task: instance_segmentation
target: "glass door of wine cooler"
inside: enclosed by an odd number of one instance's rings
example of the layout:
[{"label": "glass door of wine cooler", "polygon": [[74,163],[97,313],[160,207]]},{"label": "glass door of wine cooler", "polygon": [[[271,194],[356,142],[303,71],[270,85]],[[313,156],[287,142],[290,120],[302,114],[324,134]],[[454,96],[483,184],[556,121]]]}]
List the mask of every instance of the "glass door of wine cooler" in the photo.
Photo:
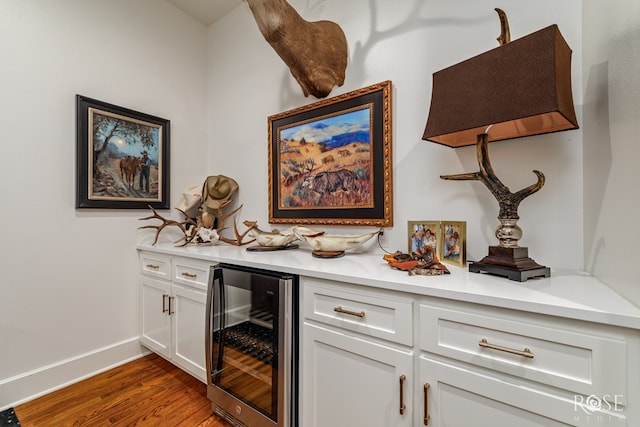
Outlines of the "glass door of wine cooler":
[{"label": "glass door of wine cooler", "polygon": [[212,268],[208,301],[208,306],[207,351],[207,364],[209,383],[208,396],[224,415],[228,414],[248,425],[266,425],[284,426],[286,416],[284,406],[285,394],[289,389],[284,379],[290,375],[291,352],[290,348],[291,322],[286,321],[288,317],[286,300],[289,293],[287,287],[291,288],[292,278],[281,274],[223,264]]}]

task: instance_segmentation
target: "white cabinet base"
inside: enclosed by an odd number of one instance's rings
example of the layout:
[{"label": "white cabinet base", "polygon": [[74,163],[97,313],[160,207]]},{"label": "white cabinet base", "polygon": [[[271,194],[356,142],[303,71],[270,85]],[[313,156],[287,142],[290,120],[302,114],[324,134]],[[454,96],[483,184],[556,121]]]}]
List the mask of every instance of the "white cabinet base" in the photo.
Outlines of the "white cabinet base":
[{"label": "white cabinet base", "polygon": [[596,412],[588,414],[580,407],[576,405],[573,396],[565,395],[555,395],[532,387],[528,383],[493,373],[482,373],[475,370],[453,365],[443,361],[432,360],[423,356],[420,359],[420,380],[429,384],[426,403],[426,411],[430,419],[429,426],[474,426],[483,427],[516,426],[520,427],[601,426],[605,425],[627,427],[626,419],[621,412]]},{"label": "white cabinet base", "polygon": [[205,316],[207,268],[210,264],[183,258],[172,258],[145,252],[140,252],[141,269],[140,286],[140,310],[141,344],[170,361],[206,384],[205,351]]},{"label": "white cabinet base", "polygon": [[168,297],[171,292],[171,286],[169,282],[150,278],[143,276],[140,280],[141,334],[141,343],[151,350],[167,358],[170,358],[171,350],[171,319],[162,308],[167,306],[168,302]]},{"label": "white cabinet base", "polygon": [[[302,377],[303,415],[301,425],[307,427],[350,426],[385,427],[399,427],[412,425],[412,354],[390,347],[381,345],[311,324],[305,323],[303,330],[304,373]],[[404,414],[400,414],[400,376],[405,376],[403,396],[405,406]]]},{"label": "white cabinet base", "polygon": [[175,285],[172,286],[174,300],[172,304],[173,328],[173,348],[171,357],[172,361],[204,382],[206,381],[205,354],[205,340],[204,331],[206,304],[206,294],[202,292]]}]

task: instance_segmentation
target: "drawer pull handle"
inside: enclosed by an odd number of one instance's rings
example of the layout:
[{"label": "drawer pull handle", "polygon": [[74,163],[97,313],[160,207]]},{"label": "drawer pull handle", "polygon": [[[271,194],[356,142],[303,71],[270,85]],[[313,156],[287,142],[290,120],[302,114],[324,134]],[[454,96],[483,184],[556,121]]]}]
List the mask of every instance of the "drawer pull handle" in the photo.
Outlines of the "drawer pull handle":
[{"label": "drawer pull handle", "polygon": [[174,296],[169,296],[168,313],[168,315],[171,315],[175,313],[175,311],[172,311],[172,301],[176,300]]},{"label": "drawer pull handle", "polygon": [[488,348],[509,353],[514,354],[528,358],[534,358],[534,355],[529,348],[525,348],[522,350],[513,349],[489,343],[484,337],[479,343],[479,347]]},{"label": "drawer pull handle", "polygon": [[425,383],[423,388],[424,392],[423,391],[424,397],[424,416],[423,421],[424,425],[428,425],[429,423],[430,417],[428,407],[428,392],[430,387],[430,383]]},{"label": "drawer pull handle", "polygon": [[340,313],[355,316],[361,318],[365,317],[365,312],[363,311],[357,312],[344,309],[340,306],[334,308],[334,311]]},{"label": "drawer pull handle", "polygon": [[169,310],[166,306],[166,298],[170,296],[166,294],[163,294],[162,297],[162,312],[165,313],[169,311]]},{"label": "drawer pull handle", "polygon": [[406,406],[404,402],[404,387],[406,379],[406,375],[402,375],[399,377],[400,389],[400,402],[399,411],[400,415],[404,415],[406,408]]},{"label": "drawer pull handle", "polygon": [[187,278],[193,279],[197,278],[197,274],[193,274],[185,272],[184,271],[181,275]]},{"label": "drawer pull handle", "polygon": [[150,269],[157,270],[160,268],[158,265],[151,264],[147,264],[146,267]]}]

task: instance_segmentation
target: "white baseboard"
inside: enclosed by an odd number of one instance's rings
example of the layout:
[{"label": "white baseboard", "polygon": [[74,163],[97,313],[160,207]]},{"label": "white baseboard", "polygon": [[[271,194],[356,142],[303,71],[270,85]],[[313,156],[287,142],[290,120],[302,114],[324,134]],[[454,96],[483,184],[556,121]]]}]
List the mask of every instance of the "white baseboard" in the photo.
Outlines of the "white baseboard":
[{"label": "white baseboard", "polygon": [[58,362],[0,381],[0,411],[15,406],[87,378],[146,355],[150,352],[140,344],[138,336],[130,339]]}]

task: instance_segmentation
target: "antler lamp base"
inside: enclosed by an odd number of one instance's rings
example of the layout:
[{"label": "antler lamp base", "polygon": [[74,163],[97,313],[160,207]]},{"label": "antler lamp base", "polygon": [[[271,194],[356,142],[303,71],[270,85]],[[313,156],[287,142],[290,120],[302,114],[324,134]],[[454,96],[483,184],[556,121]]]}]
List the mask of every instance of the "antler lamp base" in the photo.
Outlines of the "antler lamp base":
[{"label": "antler lamp base", "polygon": [[528,257],[528,248],[524,247],[513,247],[489,246],[489,254],[481,260],[477,262],[473,262],[469,264],[469,271],[477,273],[483,272],[508,278],[511,280],[523,282],[529,279],[539,277],[550,277],[550,268],[538,264],[532,259]]}]

